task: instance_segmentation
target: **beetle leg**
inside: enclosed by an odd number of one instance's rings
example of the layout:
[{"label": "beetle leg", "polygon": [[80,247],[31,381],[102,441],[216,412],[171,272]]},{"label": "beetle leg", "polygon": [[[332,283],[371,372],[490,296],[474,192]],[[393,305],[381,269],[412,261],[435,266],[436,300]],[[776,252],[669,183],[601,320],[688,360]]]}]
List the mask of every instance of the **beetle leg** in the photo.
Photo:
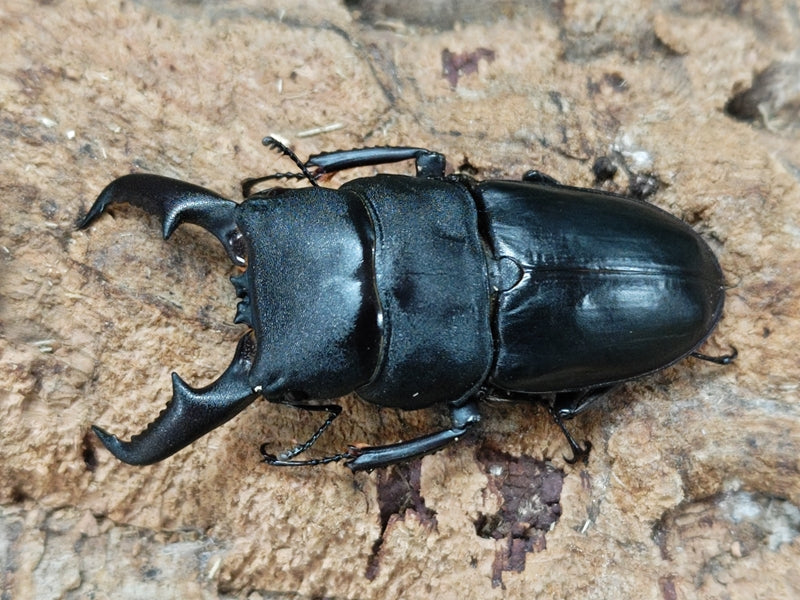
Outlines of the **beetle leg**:
[{"label": "beetle leg", "polygon": [[617,386],[617,384],[608,385],[574,391],[543,394],[534,394],[494,389],[490,389],[487,394],[489,400],[513,401],[536,401],[545,405],[553,420],[565,436],[573,452],[573,458],[563,457],[568,464],[573,464],[580,460],[586,461],[592,446],[588,440],[584,442],[585,448],[581,447],[572,436],[562,420],[574,418],[601,397]]},{"label": "beetle leg", "polygon": [[113,181],[102,191],[88,212],[78,223],[78,229],[89,227],[111,204],[128,203],[161,218],[163,229],[163,236],[166,240],[182,222],[200,225],[218,238],[234,264],[245,265],[244,246],[241,235],[235,225],[234,210],[237,204],[209,190],[186,182],[151,174],[129,174]]},{"label": "beetle leg", "polygon": [[264,445],[262,445],[261,450],[263,461],[271,466],[287,467],[306,466],[317,466],[350,458],[350,454],[349,450],[343,453],[313,459],[303,460],[283,460],[276,456],[265,451]]},{"label": "beetle leg", "polygon": [[526,172],[522,177],[522,181],[530,183],[536,183],[554,186],[561,186],[562,184],[554,178],[539,171],[533,169]]},{"label": "beetle leg", "polygon": [[266,451],[266,443],[261,445],[260,449],[264,462],[273,466],[295,466],[317,464],[322,464],[336,460],[340,460],[346,455],[336,455],[340,458],[326,457],[322,459],[314,459],[306,461],[291,461],[292,458],[308,450],[339,415],[342,409],[337,405],[306,405],[287,402],[283,402],[289,406],[311,412],[314,411],[323,411],[328,413],[326,420],[306,442],[299,444],[292,449],[283,452],[277,456]]},{"label": "beetle leg", "polygon": [[[256,185],[265,181],[280,179],[307,179],[313,186],[317,186],[316,180],[324,175],[353,168],[393,163],[414,159],[417,177],[444,178],[446,160],[443,154],[421,148],[413,147],[397,147],[387,146],[334,151],[311,156],[304,164],[291,149],[277,139],[268,136],[262,140],[263,144],[282,153],[291,159],[301,171],[300,173],[278,173],[257,177],[244,179],[241,184],[243,197],[248,198]],[[308,167],[314,167],[314,172],[310,171]]]},{"label": "beetle leg", "polygon": [[417,147],[398,147],[387,146],[383,147],[362,148],[347,150],[341,150],[314,155],[306,162],[306,166],[315,167],[314,176],[316,179],[322,175],[352,168],[393,163],[411,159],[415,160],[416,173],[418,177],[440,178],[444,177],[446,160],[444,156],[440,153]]},{"label": "beetle leg", "polygon": [[550,414],[565,436],[572,450],[573,455],[571,459],[564,457],[565,462],[573,464],[580,460],[587,461],[591,448],[591,444],[588,440],[584,442],[585,448],[581,447],[573,438],[563,423],[563,419],[571,419],[585,410],[597,400],[616,387],[616,383],[582,390],[556,393],[553,399],[545,403]]},{"label": "beetle leg", "polygon": [[738,351],[735,347],[731,346],[731,352],[727,354],[716,356],[708,355],[697,352],[691,352],[690,355],[695,358],[721,365],[729,365],[735,360],[738,355]]},{"label": "beetle leg", "polygon": [[561,419],[571,419],[583,412],[596,401],[616,387],[619,384],[610,384],[602,386],[574,391],[555,393],[554,398],[548,404],[549,409],[555,411]]},{"label": "beetle leg", "polygon": [[363,447],[350,447],[346,455],[349,460],[344,464],[353,471],[371,470],[432,453],[437,451],[466,433],[468,429],[480,421],[480,416],[477,405],[473,400],[465,404],[451,404],[451,417],[454,427],[431,434],[395,444],[381,446]]},{"label": "beetle leg", "polygon": [[129,464],[140,465],[152,464],[168,457],[235,416],[255,399],[259,394],[248,385],[248,377],[255,351],[255,342],[251,332],[240,339],[233,361],[222,375],[210,385],[197,389],[189,387],[176,373],[172,375],[173,397],[158,417],[141,433],[132,437],[130,441],[126,442],[96,426],[91,427],[103,444],[119,459]]},{"label": "beetle leg", "polygon": [[554,421],[559,427],[566,438],[572,450],[573,455],[572,458],[563,457],[568,464],[574,464],[580,460],[586,463],[592,446],[588,440],[584,441],[585,446],[581,447],[572,436],[564,424],[559,413],[552,404],[547,403],[547,407],[550,414]]}]

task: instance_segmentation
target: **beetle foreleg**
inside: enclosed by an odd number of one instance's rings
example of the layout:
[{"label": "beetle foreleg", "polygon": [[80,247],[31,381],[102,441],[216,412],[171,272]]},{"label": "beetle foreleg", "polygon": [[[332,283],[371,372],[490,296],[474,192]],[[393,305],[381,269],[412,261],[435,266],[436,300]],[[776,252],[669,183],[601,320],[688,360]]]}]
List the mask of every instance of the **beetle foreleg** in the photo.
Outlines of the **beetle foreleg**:
[{"label": "beetle foreleg", "polygon": [[462,405],[451,405],[452,428],[391,445],[356,448],[352,446],[348,451],[346,466],[353,471],[371,470],[432,453],[437,451],[466,433],[468,429],[480,421],[480,415],[477,408],[477,404],[473,401]]},{"label": "beetle foreleg", "polygon": [[316,167],[314,174],[315,178],[327,173],[331,173],[352,168],[393,163],[411,159],[415,160],[416,173],[418,177],[426,177],[439,178],[444,177],[446,160],[443,154],[422,148],[385,146],[381,147],[361,148],[323,153],[311,156],[305,166]]},{"label": "beetle foreleg", "polygon": [[261,450],[263,461],[271,466],[278,466],[282,467],[291,466],[317,466],[350,458],[350,450],[343,453],[313,459],[294,461],[296,460],[283,460],[272,454],[266,452],[263,444]]},{"label": "beetle foreleg", "polygon": [[440,153],[417,147],[397,147],[389,146],[341,150],[313,155],[304,164],[291,149],[277,139],[267,136],[262,141],[263,145],[280,152],[292,160],[300,168],[301,173],[278,173],[257,177],[244,179],[241,184],[243,197],[247,198],[251,196],[253,188],[258,184],[266,181],[278,179],[306,179],[314,186],[318,186],[317,180],[324,175],[358,167],[380,165],[414,159],[417,177],[438,178],[444,177],[446,161],[445,157]]},{"label": "beetle foreleg", "polygon": [[306,442],[299,444],[292,449],[284,452],[277,456],[266,451],[266,443],[261,445],[260,449],[264,462],[273,466],[306,466],[336,461],[346,457],[346,453],[320,459],[313,459],[302,461],[291,461],[292,458],[304,452],[310,448],[341,412],[341,407],[337,405],[306,405],[287,402],[283,402],[289,406],[308,411],[324,411],[328,413],[326,420]]}]

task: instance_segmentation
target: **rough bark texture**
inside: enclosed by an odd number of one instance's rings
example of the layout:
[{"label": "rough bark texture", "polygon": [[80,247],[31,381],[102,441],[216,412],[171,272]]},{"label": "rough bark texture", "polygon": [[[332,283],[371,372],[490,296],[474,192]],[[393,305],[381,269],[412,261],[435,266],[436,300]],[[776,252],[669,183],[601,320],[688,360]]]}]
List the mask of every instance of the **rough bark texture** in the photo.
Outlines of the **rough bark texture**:
[{"label": "rough bark texture", "polygon": [[[384,3],[294,2],[11,2],[0,6],[0,190],[0,577],[3,598],[151,597],[344,598],[796,598],[800,590],[800,431],[799,376],[800,142],[796,5],[792,2],[518,2],[442,3],[436,14],[412,5],[405,14]],[[282,134],[302,156],[330,149],[389,144],[418,145],[445,152],[452,167],[471,168],[478,178],[517,177],[531,167],[569,184],[591,186],[595,160],[605,155],[626,166],[639,192],[658,185],[650,200],[689,221],[713,246],[731,283],[724,318],[706,349],[715,354],[737,346],[741,356],[731,368],[689,360],[619,390],[571,426],[595,446],[587,465],[565,465],[565,442],[542,410],[532,406],[487,406],[478,432],[445,451],[402,469],[354,476],[340,465],[283,471],[259,465],[257,449],[266,440],[278,451],[312,432],[318,417],[261,402],[166,462],[140,469],[121,464],[100,447],[88,428],[96,422],[126,437],[144,427],[166,403],[173,368],[194,385],[210,381],[226,366],[242,328],[231,324],[235,303],[228,260],[213,238],[187,226],[163,244],[153,217],[122,207],[81,233],[73,225],[108,180],[132,171],[168,174],[237,197],[239,179],[292,167],[259,146],[262,135]],[[347,443],[392,441],[441,424],[439,412],[399,413],[344,399],[345,414],[319,443],[319,451],[340,451]],[[604,188],[627,192],[630,178],[622,168]],[[303,138],[298,132],[336,124],[333,131]]]}]

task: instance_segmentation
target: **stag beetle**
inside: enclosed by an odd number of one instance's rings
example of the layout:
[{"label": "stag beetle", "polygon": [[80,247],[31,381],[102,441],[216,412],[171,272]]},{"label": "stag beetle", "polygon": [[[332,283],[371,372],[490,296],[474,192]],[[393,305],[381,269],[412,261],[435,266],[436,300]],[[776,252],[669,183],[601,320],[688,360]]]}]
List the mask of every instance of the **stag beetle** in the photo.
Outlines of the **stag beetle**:
[{"label": "stag beetle", "polygon": [[[568,439],[575,460],[589,452],[571,437],[561,421],[576,415],[617,384],[664,368],[688,355],[725,364],[736,355],[706,356],[696,351],[716,326],[723,308],[725,284],[718,261],[704,240],[681,220],[645,202],[594,190],[566,186],[535,170],[518,181],[477,181],[463,175],[445,175],[444,155],[417,147],[373,147],[317,154],[304,163],[277,139],[265,138],[262,142],[294,161],[299,171],[244,180],[241,204],[189,183],[150,174],[130,174],[111,182],[77,226],[85,229],[113,203],[128,202],[161,218],[165,239],[182,223],[196,224],[217,236],[234,264],[246,269],[231,280],[240,299],[234,321],[248,326],[227,369],[214,383],[196,390],[172,373],[173,399],[147,430],[125,442],[95,426],[99,439],[118,459],[131,464],[150,464],[166,458],[235,416],[257,397],[309,411],[324,411],[328,417],[309,440],[276,456],[260,448],[265,462],[278,466],[316,465],[343,460],[352,471],[373,469],[434,452],[463,435],[480,420],[479,399],[542,401]],[[408,411],[445,403],[450,410],[451,428],[386,446],[350,447],[340,454],[304,460],[294,458],[310,448],[341,411],[340,406],[319,402],[354,392],[369,403]],[[337,171],[414,159],[417,177],[383,173],[353,180],[336,189],[319,187],[320,177]],[[252,190],[263,181],[291,178],[308,181],[308,188]]]}]

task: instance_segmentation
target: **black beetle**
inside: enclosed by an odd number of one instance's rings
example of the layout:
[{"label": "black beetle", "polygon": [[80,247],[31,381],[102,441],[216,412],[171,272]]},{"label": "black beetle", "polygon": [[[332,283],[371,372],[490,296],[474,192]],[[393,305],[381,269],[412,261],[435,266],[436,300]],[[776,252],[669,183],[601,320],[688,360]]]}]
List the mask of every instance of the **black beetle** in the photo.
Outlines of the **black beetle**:
[{"label": "black beetle", "polygon": [[[521,181],[477,181],[461,175],[445,176],[445,156],[419,147],[380,147],[322,153],[304,163],[288,148],[271,137],[263,141],[292,159],[300,170],[243,181],[244,202],[237,204],[199,186],[155,175],[129,174],[110,183],[78,225],[85,229],[113,203],[128,202],[160,217],[165,239],[183,222],[199,225],[218,237],[234,264],[247,268],[232,280],[240,300],[234,322],[249,325],[228,368],[213,384],[194,390],[173,373],[173,398],[155,421],[128,443],[94,426],[101,441],[117,458],[131,464],[150,464],[166,458],[233,417],[259,396],[305,410],[327,412],[327,419],[308,441],[276,457],[261,448],[266,463],[280,466],[313,465],[342,460],[354,471],[381,467],[435,451],[459,437],[480,420],[479,399],[542,401],[566,435],[576,458],[588,452],[572,439],[561,420],[574,416],[617,383],[658,371],[688,355],[725,364],[736,354],[712,358],[695,352],[713,330],[723,310],[725,283],[715,255],[699,235],[679,219],[645,202],[607,193],[562,185],[537,171],[529,171]],[[342,409],[313,401],[353,393],[376,405],[412,410],[447,403],[453,426],[432,434],[386,446],[351,448],[340,454],[307,460],[293,459],[311,446]],[[328,172],[415,159],[416,177],[382,174],[348,181],[337,190],[318,187],[317,180]],[[251,193],[257,183],[282,178],[306,179],[311,187],[297,189],[273,188]]]}]

